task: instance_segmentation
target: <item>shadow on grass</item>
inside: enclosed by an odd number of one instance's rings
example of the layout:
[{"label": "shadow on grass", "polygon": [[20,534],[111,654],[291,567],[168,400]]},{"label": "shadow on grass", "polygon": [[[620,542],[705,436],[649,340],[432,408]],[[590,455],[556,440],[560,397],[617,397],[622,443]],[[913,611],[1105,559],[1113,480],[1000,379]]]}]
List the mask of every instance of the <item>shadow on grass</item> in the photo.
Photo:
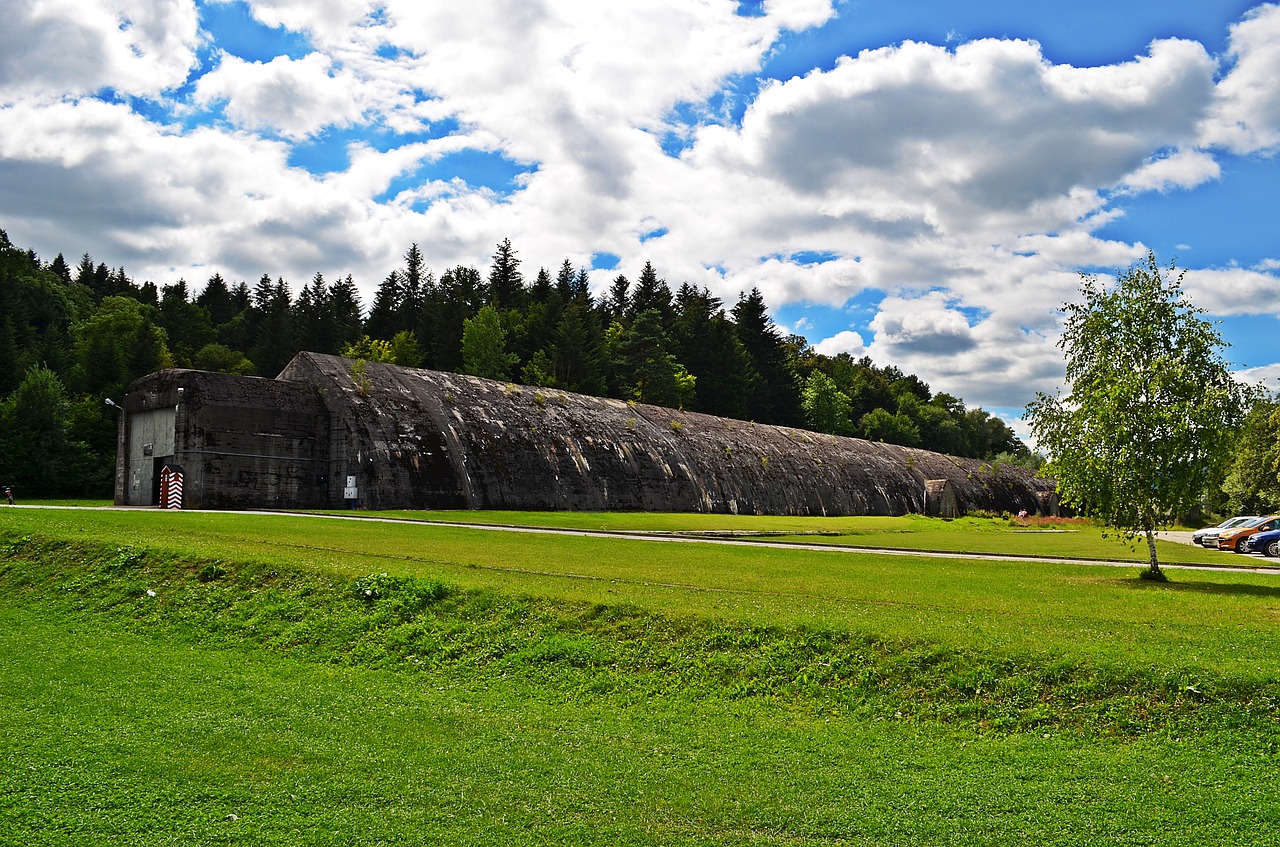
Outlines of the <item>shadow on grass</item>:
[{"label": "shadow on grass", "polygon": [[1156,589],[1195,592],[1214,595],[1252,596],[1271,599],[1280,598],[1280,585],[1270,586],[1251,584],[1227,583],[1182,582],[1172,579],[1167,582],[1155,582],[1135,577],[1128,579],[1119,579],[1115,581],[1119,586],[1134,589]]}]

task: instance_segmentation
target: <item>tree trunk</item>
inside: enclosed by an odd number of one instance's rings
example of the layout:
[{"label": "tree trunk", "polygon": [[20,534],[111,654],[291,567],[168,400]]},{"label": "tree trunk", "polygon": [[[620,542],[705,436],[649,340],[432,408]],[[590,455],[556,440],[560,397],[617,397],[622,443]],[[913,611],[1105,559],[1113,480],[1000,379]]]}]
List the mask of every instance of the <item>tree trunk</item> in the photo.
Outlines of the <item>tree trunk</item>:
[{"label": "tree trunk", "polygon": [[1159,564],[1157,551],[1155,543],[1154,531],[1150,526],[1144,530],[1147,543],[1149,555],[1149,565],[1148,574],[1149,578],[1160,580],[1164,580],[1164,575]]}]

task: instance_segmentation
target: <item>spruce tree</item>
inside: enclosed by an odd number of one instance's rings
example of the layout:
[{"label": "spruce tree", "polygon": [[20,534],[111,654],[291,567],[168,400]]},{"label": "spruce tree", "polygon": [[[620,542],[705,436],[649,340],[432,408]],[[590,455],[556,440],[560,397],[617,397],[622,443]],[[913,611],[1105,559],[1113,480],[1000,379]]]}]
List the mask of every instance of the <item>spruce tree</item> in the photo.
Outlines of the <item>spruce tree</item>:
[{"label": "spruce tree", "polygon": [[758,379],[752,384],[748,407],[751,418],[762,422],[792,426],[802,426],[803,418],[800,410],[799,393],[796,377],[790,365],[788,350],[767,311],[762,293],[755,287],[750,293],[743,295],[732,310],[738,337],[747,353]]},{"label": "spruce tree", "polygon": [[208,279],[202,291],[196,298],[195,302],[206,309],[214,326],[218,327],[230,321],[240,311],[236,307],[231,292],[221,274],[216,273]]},{"label": "spruce tree", "polygon": [[499,312],[523,308],[526,295],[523,278],[519,269],[520,262],[509,239],[505,239],[497,245],[489,275],[489,301]]},{"label": "spruce tree", "polygon": [[400,322],[401,305],[404,299],[404,287],[399,270],[392,270],[377,288],[363,332],[376,340],[389,340],[401,329]]}]

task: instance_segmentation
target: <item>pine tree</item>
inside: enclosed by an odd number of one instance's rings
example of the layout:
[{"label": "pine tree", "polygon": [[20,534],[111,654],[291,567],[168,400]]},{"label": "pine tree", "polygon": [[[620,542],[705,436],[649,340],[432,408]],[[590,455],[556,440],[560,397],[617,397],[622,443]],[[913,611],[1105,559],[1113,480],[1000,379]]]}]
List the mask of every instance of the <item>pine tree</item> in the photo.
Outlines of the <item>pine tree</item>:
[{"label": "pine tree", "polygon": [[679,375],[688,375],[670,352],[670,342],[663,328],[661,313],[654,308],[638,313],[631,326],[618,336],[614,353],[619,385],[624,388],[629,398],[641,402],[670,407],[681,407],[685,398]]},{"label": "pine tree", "polygon": [[83,287],[93,295],[95,303],[101,300],[101,296],[97,292],[95,285],[95,266],[89,254],[84,253],[77,267],[74,277],[74,283]]},{"label": "pine tree", "polygon": [[330,302],[330,293],[322,274],[318,271],[309,284],[304,285],[293,307],[293,322],[296,342],[298,349],[329,354],[337,353],[340,348],[336,341],[336,329]]},{"label": "pine tree", "polygon": [[399,320],[404,296],[404,287],[399,270],[392,270],[378,287],[363,331],[374,339],[389,340],[401,329]]},{"label": "pine tree", "polygon": [[590,291],[588,274],[585,268],[580,268],[572,284],[572,295],[570,299],[581,304],[585,307],[589,309],[593,307],[592,297]]},{"label": "pine tree", "polygon": [[195,302],[206,309],[214,326],[218,327],[230,321],[240,310],[236,308],[232,295],[224,279],[219,273],[215,273],[207,282],[204,288],[196,298]]},{"label": "pine tree", "polygon": [[553,285],[546,269],[540,269],[534,284],[530,289],[527,307],[521,324],[517,349],[521,361],[528,363],[540,352],[548,356],[563,309],[563,301],[558,285]]},{"label": "pine tree", "polygon": [[415,241],[404,254],[405,268],[402,277],[402,294],[398,306],[399,320],[396,327],[397,331],[413,329],[423,301],[425,280],[428,273],[420,249]]},{"label": "pine tree", "polygon": [[556,288],[563,302],[567,303],[573,299],[575,295],[574,289],[576,276],[572,265],[568,258],[565,258],[559,270],[556,280]]},{"label": "pine tree", "polygon": [[[260,375],[275,377],[298,351],[294,341],[291,295],[287,283],[281,278],[272,286],[268,277],[263,276],[268,285],[265,293],[265,303],[259,299],[262,316],[249,357],[255,364]],[[255,300],[259,294],[255,289]]]},{"label": "pine tree", "polygon": [[616,321],[625,321],[631,314],[631,302],[629,293],[630,282],[625,275],[620,274],[612,281],[607,300],[603,306],[609,322]]},{"label": "pine tree", "polygon": [[329,304],[334,335],[335,347],[338,351],[347,344],[357,342],[362,337],[361,308],[358,290],[352,275],[348,275],[334,283],[330,289]]},{"label": "pine tree", "polygon": [[659,279],[655,270],[650,262],[646,261],[637,282],[629,304],[629,314],[633,317],[644,311],[652,310],[658,313],[665,328],[669,327],[673,315],[672,300],[672,293],[665,280]]},{"label": "pine tree", "polygon": [[49,268],[64,284],[70,284],[72,280],[72,276],[71,271],[62,253],[58,253],[54,260],[50,263]]},{"label": "pine tree", "polygon": [[555,337],[550,354],[553,372],[559,385],[570,391],[596,396],[604,395],[606,388],[602,372],[601,333],[593,311],[581,302],[573,301],[563,310],[555,332]]},{"label": "pine tree", "polygon": [[753,376],[751,363],[732,323],[725,314],[720,300],[712,296],[707,289],[699,290],[686,283],[678,291],[672,341],[676,356],[697,379],[695,397],[690,405],[698,411],[739,419],[748,418],[748,402]]},{"label": "pine tree", "polygon": [[792,426],[802,426],[802,416],[796,379],[790,365],[787,348],[767,312],[763,295],[754,287],[749,294],[743,295],[732,310],[738,336],[749,357],[754,371],[759,378],[752,384],[748,407],[751,418],[762,422]]},{"label": "pine tree", "polygon": [[161,291],[158,323],[165,330],[176,365],[191,368],[195,352],[205,345],[216,341],[217,334],[209,317],[208,311],[190,300],[189,290],[185,279],[180,279],[175,283],[163,287]]},{"label": "pine tree", "polygon": [[252,306],[252,297],[251,292],[246,282],[242,280],[232,289],[231,294],[232,301],[235,313],[239,314]]},{"label": "pine tree", "polygon": [[497,247],[489,275],[489,302],[500,312],[523,307],[526,297],[523,278],[519,269],[520,260],[516,258],[516,252],[508,239],[504,239]]}]

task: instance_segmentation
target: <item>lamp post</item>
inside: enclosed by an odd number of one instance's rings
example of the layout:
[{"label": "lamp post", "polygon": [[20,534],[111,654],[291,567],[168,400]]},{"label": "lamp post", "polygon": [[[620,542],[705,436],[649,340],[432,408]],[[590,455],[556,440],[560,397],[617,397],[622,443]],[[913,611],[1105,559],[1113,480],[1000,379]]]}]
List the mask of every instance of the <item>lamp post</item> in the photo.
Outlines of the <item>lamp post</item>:
[{"label": "lamp post", "polygon": [[127,439],[126,427],[127,419],[125,409],[110,398],[104,398],[105,405],[115,410],[118,416],[117,431],[117,452],[114,500],[117,505],[126,505],[128,501],[125,479],[128,465],[128,458],[125,454]]}]

